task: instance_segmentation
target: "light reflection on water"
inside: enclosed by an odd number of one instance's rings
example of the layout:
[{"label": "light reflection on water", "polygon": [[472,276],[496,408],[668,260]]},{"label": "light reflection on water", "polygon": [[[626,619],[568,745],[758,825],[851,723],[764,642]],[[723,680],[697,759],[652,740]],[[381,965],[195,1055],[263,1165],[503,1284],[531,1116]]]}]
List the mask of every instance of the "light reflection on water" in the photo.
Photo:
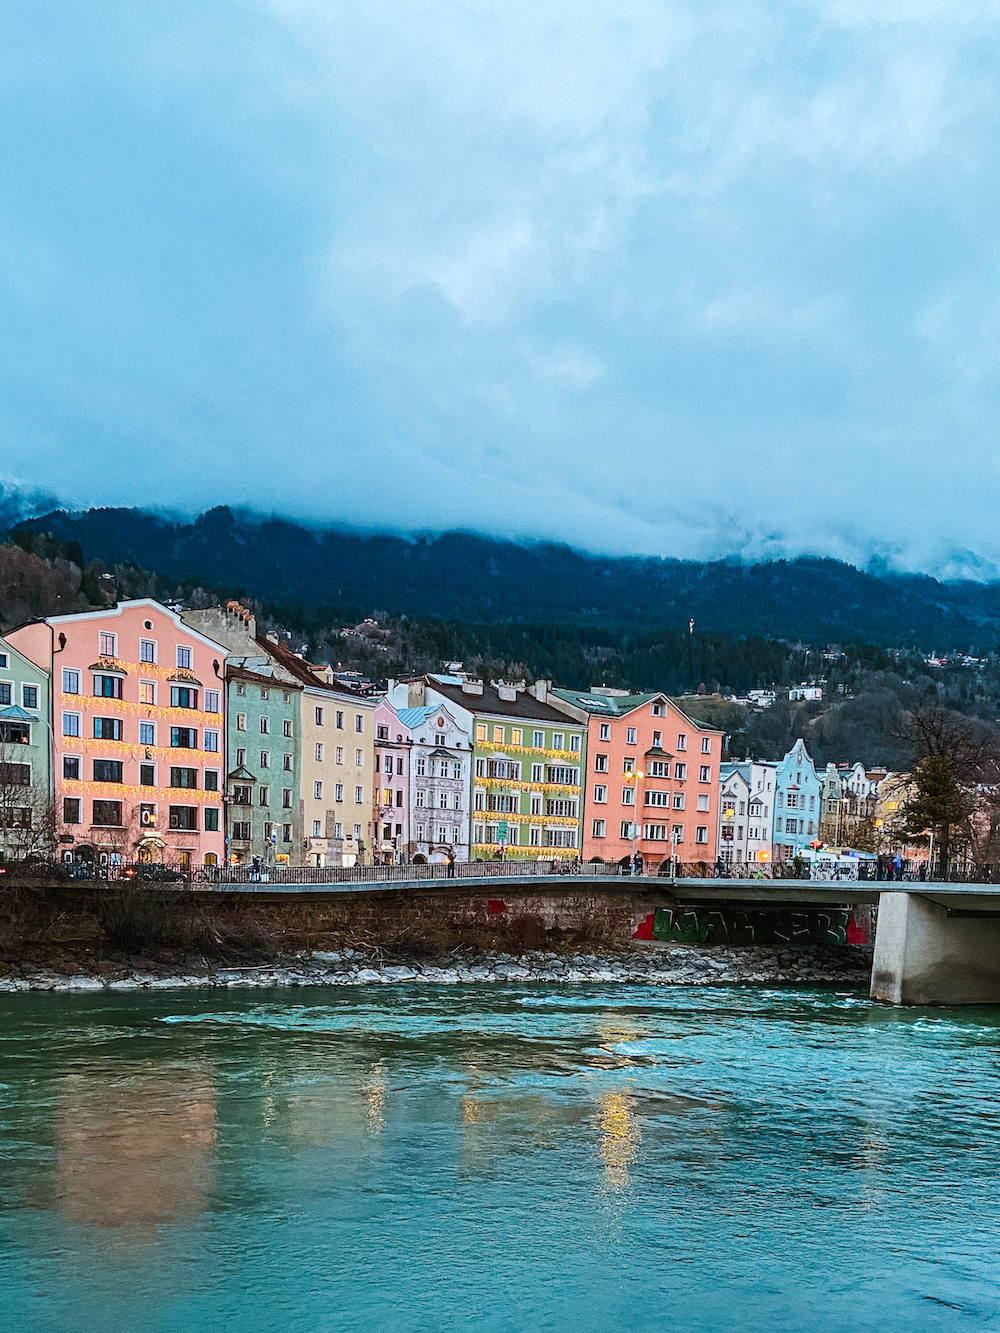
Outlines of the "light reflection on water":
[{"label": "light reflection on water", "polygon": [[7,1328],[48,1333],[413,1329],[733,1330],[1000,1329],[997,1260],[1000,1214],[1000,1011],[890,1011],[853,994],[775,990],[516,986],[318,990],[314,992],[4,997],[0,1002],[0,1139],[4,1261],[0,1298]]}]

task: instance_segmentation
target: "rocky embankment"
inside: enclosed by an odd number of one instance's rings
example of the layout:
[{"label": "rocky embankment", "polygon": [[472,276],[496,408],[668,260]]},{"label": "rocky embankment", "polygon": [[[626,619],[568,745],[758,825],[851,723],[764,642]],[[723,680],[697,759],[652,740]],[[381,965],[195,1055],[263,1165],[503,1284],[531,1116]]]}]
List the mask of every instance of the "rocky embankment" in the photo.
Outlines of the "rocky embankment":
[{"label": "rocky embankment", "polygon": [[716,946],[642,945],[621,953],[448,954],[429,959],[392,958],[356,950],[296,954],[261,965],[216,966],[201,958],[187,957],[181,966],[139,958],[104,959],[72,972],[23,963],[9,965],[6,975],[0,975],[0,992],[46,991],[85,992],[208,987],[225,988],[255,988],[409,983],[442,985],[480,983],[644,984],[675,985],[759,984],[868,986],[872,951],[863,946],[766,948]]}]

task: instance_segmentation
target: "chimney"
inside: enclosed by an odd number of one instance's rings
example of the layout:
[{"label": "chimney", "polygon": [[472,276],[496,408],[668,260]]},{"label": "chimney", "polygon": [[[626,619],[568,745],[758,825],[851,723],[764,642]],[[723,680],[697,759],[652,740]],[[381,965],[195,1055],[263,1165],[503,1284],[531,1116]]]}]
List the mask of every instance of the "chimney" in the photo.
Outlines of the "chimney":
[{"label": "chimney", "polygon": [[482,680],[475,680],[466,678],[462,680],[461,688],[462,692],[471,695],[483,695],[483,684]]},{"label": "chimney", "polygon": [[534,697],[540,702],[545,702],[547,698],[548,692],[551,687],[551,681],[543,678],[536,680],[533,691]]},{"label": "chimney", "polygon": [[512,685],[502,683],[497,686],[498,695],[500,699],[507,702],[515,702],[517,697],[517,689]]},{"label": "chimney", "polygon": [[425,705],[426,687],[425,682],[421,681],[417,681],[408,683],[408,707],[421,707]]},{"label": "chimney", "polygon": [[268,631],[266,636],[267,641],[276,644],[280,644],[279,635],[274,631]]}]

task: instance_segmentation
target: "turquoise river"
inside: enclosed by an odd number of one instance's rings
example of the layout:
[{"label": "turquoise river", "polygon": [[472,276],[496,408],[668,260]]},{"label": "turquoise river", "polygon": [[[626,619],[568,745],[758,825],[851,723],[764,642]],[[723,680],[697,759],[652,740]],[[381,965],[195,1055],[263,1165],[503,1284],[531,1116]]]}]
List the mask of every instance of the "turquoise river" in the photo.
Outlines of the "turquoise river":
[{"label": "turquoise river", "polygon": [[814,1330],[1000,1330],[1000,1009],[893,1011],[850,991],[741,988],[379,985],[329,989],[10,995],[0,998],[0,1140],[3,1217],[0,1327],[20,1333],[348,1333],[352,1330]]}]

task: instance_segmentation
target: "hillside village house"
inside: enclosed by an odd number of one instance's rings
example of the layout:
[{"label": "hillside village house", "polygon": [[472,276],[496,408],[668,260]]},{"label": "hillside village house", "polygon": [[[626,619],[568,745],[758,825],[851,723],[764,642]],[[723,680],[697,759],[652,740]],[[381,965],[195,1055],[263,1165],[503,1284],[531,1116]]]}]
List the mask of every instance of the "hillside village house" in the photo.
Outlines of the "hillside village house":
[{"label": "hillside village house", "polygon": [[33,852],[49,852],[52,833],[48,823],[52,788],[52,758],[49,674],[5,639],[0,638],[0,860],[18,858]]},{"label": "hillside village house", "polygon": [[65,858],[117,864],[133,861],[167,861],[182,867],[222,864],[225,852],[222,812],[223,770],[224,646],[184,624],[178,615],[151,599],[138,599],[104,610],[57,616],[20,625],[6,637],[17,650],[49,674],[53,697],[56,835]]},{"label": "hillside village house", "polygon": [[446,706],[457,728],[472,738],[472,842],[469,859],[492,859],[500,856],[568,860],[581,855],[582,778],[586,757],[586,727],[553,706],[549,699],[550,682],[540,680],[530,687],[523,682],[484,682],[469,676],[428,674],[394,685],[389,697],[401,708],[404,689],[408,708]]},{"label": "hillside village house", "polygon": [[683,861],[714,860],[716,853],[722,731],[692,720],[665,694],[635,694],[601,686],[590,691],[550,690],[551,703],[570,717],[585,722],[588,728],[586,793],[587,819],[583,842],[583,858],[618,862],[636,852],[656,864],[674,853]]}]

